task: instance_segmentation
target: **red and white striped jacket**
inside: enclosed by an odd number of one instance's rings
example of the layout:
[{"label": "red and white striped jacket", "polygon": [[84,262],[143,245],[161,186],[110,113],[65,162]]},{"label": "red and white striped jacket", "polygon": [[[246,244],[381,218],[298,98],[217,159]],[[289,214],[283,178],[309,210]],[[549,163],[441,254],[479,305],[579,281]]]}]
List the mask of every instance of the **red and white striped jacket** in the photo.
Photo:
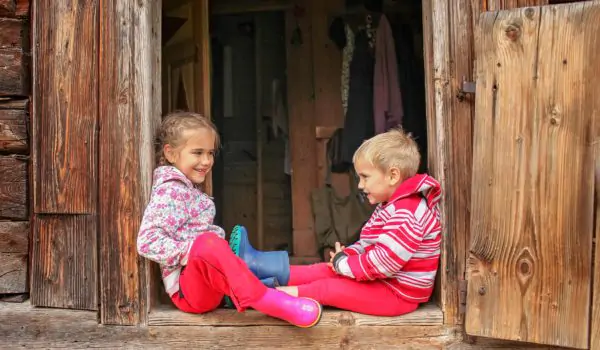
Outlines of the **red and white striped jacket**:
[{"label": "red and white striped jacket", "polygon": [[358,281],[381,279],[387,284],[401,297],[408,301],[421,303],[428,301],[432,293],[440,256],[441,238],[441,230],[439,204],[441,193],[440,184],[433,178],[424,174],[419,174],[404,181],[389,201],[378,206],[362,229],[359,240],[344,250],[352,276]]}]

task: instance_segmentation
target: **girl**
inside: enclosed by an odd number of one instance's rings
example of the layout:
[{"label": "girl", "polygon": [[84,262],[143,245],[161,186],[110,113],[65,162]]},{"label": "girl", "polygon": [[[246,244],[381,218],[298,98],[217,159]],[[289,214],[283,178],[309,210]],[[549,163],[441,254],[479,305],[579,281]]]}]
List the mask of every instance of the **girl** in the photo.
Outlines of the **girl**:
[{"label": "girl", "polygon": [[[366,194],[371,204],[379,204],[362,229],[359,241],[345,249],[336,242],[336,252],[331,254],[331,262],[304,266],[289,266],[289,262],[279,265],[279,270],[271,263],[271,275],[277,278],[282,286],[277,288],[291,295],[313,298],[322,304],[361,313],[382,316],[397,316],[414,311],[420,303],[428,301],[432,292],[439,260],[441,236],[438,204],[441,194],[438,182],[426,174],[416,174],[420,161],[420,157],[416,143],[411,137],[400,130],[392,130],[375,136],[364,142],[354,154],[353,163],[360,180],[358,187]],[[244,259],[253,273],[269,276],[256,269],[277,252],[261,253],[250,247],[245,230],[238,226],[231,235],[230,244],[235,253]]]},{"label": "girl", "polygon": [[169,114],[162,122],[160,133],[160,153],[159,167],[155,169],[151,199],[145,211],[137,241],[137,248],[140,255],[160,264],[165,288],[176,307],[185,312],[194,313],[205,313],[217,308],[225,295],[229,296],[240,313],[250,307],[266,314],[286,321],[300,327],[311,327],[319,322],[321,315],[321,305],[313,299],[294,297],[274,289],[269,289],[253,275],[242,260],[233,254],[224,238],[225,234],[223,229],[213,224],[215,209],[212,199],[198,188],[205,180],[213,165],[215,152],[219,144],[218,134],[213,124],[201,115],[187,112]]}]

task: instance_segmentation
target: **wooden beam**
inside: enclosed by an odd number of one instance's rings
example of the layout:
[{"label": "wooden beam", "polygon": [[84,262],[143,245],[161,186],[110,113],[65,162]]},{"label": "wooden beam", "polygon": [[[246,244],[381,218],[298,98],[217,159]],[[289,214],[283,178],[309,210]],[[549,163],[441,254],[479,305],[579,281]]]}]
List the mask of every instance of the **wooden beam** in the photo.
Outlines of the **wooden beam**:
[{"label": "wooden beam", "polygon": [[0,49],[17,49],[26,51],[30,50],[26,42],[24,41],[28,39],[26,36],[27,25],[27,21],[19,19],[4,18],[0,18]]},{"label": "wooden beam", "polygon": [[261,250],[265,250],[264,218],[264,207],[263,200],[264,194],[263,189],[264,185],[263,172],[263,144],[264,140],[263,127],[263,79],[262,62],[263,56],[262,49],[263,35],[262,37],[263,28],[263,24],[260,20],[260,16],[254,15],[254,51],[255,73],[255,107],[256,147],[256,219],[256,234],[258,243],[257,247]]},{"label": "wooden beam", "polygon": [[150,271],[144,266],[145,261],[139,258],[135,249],[137,235],[145,206],[149,199],[154,163],[154,133],[160,119],[160,78],[160,56],[159,51],[160,15],[156,13],[161,1],[143,0],[134,2],[103,2],[100,8],[100,60],[99,71],[102,78],[99,83],[100,112],[103,117],[100,122],[100,197],[99,214],[100,250],[100,321],[105,324],[133,325],[145,322],[147,308],[148,286],[146,280]]},{"label": "wooden beam", "polygon": [[286,11],[292,9],[294,5],[293,1],[289,0],[220,0],[218,1],[211,1],[210,8],[210,13],[213,15],[225,15],[253,12],[274,11]]},{"label": "wooden beam", "polygon": [[[317,169],[314,114],[315,110],[313,77],[312,32],[310,6],[302,16],[295,18],[293,11],[286,11],[286,34],[288,98],[287,100],[289,121],[291,165],[292,169],[291,181],[293,218],[293,254],[298,257],[317,256],[317,250],[314,229],[314,224],[309,193],[318,186],[316,169]],[[297,28],[301,33],[302,41],[297,43],[293,42],[293,35]],[[297,5],[304,5],[303,1],[297,0]]]},{"label": "wooden beam", "polygon": [[191,0],[165,0],[163,3],[162,12],[164,13],[168,13],[174,10],[184,6],[187,5],[193,1]]},{"label": "wooden beam", "polygon": [[[200,315],[183,313],[171,306],[164,306],[154,310],[150,316],[149,326],[236,326],[240,327],[253,326],[291,326],[290,324],[278,319],[267,316],[254,310],[249,310],[241,314],[237,310],[225,309],[219,309],[207,314]],[[416,311],[405,315],[393,317],[378,317],[334,309],[325,309],[318,327],[350,327],[373,326],[434,326],[443,324],[443,316],[440,308],[432,304],[421,305]]]},{"label": "wooden beam", "polygon": [[28,166],[26,159],[18,156],[0,156],[0,219],[17,220],[28,220],[28,198],[27,194],[28,174],[27,170]]},{"label": "wooden beam", "polygon": [[27,277],[27,273],[29,246],[29,222],[0,222],[0,294],[9,293],[26,293],[28,290]]},{"label": "wooden beam", "polygon": [[[193,35],[194,45],[197,49],[196,55],[196,60],[194,64],[194,91],[193,89],[195,105],[190,107],[196,112],[200,113],[206,117],[211,119],[211,59],[209,22],[210,24],[209,0],[195,0],[192,4],[192,12]],[[202,185],[203,191],[212,196],[212,172],[206,176],[205,182]]]},{"label": "wooden beam", "polygon": [[[97,69],[98,65],[97,14],[98,0],[88,1],[78,0],[71,4],[59,2],[36,1],[33,24],[34,52],[33,119],[33,187],[34,207],[35,213],[50,213],[95,214],[97,209],[98,163],[97,141],[98,109]],[[72,23],[63,30],[55,30],[56,23]]]},{"label": "wooden beam", "polygon": [[316,126],[315,132],[315,136],[317,140],[327,140],[331,138],[335,132],[339,127],[335,126]]},{"label": "wooden beam", "polygon": [[0,152],[25,154],[29,152],[28,123],[28,99],[18,100],[0,98]]},{"label": "wooden beam", "polygon": [[28,96],[30,88],[29,81],[30,74],[29,65],[29,56],[21,51],[20,49],[11,49],[0,49],[0,96],[12,96],[16,95],[21,96]]},{"label": "wooden beam", "polygon": [[97,226],[97,218],[93,215],[37,215],[34,221],[32,253],[32,264],[31,300],[32,304],[37,306],[75,309],[98,310],[98,291]]},{"label": "wooden beam", "polygon": [[15,0],[0,0],[0,16],[5,17],[9,17],[14,16],[16,8],[16,5]]}]

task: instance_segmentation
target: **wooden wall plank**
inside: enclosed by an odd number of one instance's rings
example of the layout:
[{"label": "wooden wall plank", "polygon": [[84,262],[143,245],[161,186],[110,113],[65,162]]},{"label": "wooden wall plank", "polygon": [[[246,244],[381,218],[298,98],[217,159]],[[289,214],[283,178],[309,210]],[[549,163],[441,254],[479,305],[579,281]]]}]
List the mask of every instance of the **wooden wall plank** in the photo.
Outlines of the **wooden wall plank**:
[{"label": "wooden wall plank", "polygon": [[0,96],[11,96],[16,95],[25,96],[29,95],[29,79],[30,75],[29,64],[29,55],[24,53],[19,49],[0,49]]},{"label": "wooden wall plank", "polygon": [[477,80],[474,155],[474,164],[490,164],[478,168],[473,177],[472,218],[472,242],[470,258],[466,326],[467,334],[577,348],[587,348],[589,333],[593,222],[593,165],[590,145],[593,141],[591,133],[592,119],[600,106],[597,96],[599,92],[593,78],[600,70],[599,62],[589,59],[589,54],[599,54],[597,34],[600,29],[600,2],[583,2],[575,4],[487,13],[481,19],[477,40]]},{"label": "wooden wall plank", "polygon": [[33,124],[34,131],[33,164],[34,209],[36,213],[67,213],[78,214],[96,212],[98,175],[97,170],[97,134],[98,112],[97,106],[98,58],[98,37],[97,14],[98,0],[89,1],[77,0],[72,3],[60,2],[37,1],[33,25],[35,45],[34,55]]},{"label": "wooden wall plank", "polygon": [[27,21],[19,19],[5,18],[0,18],[0,49],[15,48],[22,50],[25,46],[25,50],[28,51],[28,46],[26,42],[27,38]]},{"label": "wooden wall plank", "polygon": [[28,200],[27,185],[28,181],[27,170],[27,161],[17,156],[0,156],[0,219],[19,220],[28,220]]},{"label": "wooden wall plank", "polygon": [[11,293],[9,294],[20,293],[26,293],[28,290],[27,277],[27,272],[29,245],[29,222],[7,222],[0,221],[0,294]]},{"label": "wooden wall plank", "polygon": [[16,6],[15,0],[0,0],[0,16],[7,16],[5,17],[15,16]]},{"label": "wooden wall plank", "polygon": [[146,307],[148,292],[145,277],[149,276],[149,271],[143,265],[136,252],[136,239],[145,206],[148,201],[152,182],[151,176],[154,163],[154,131],[160,118],[160,111],[156,104],[160,99],[160,81],[156,75],[160,68],[160,57],[155,45],[160,34],[160,21],[156,13],[156,1],[144,0],[133,6],[127,2],[102,2],[100,9],[100,74],[103,78],[100,82],[100,113],[103,117],[100,122],[100,190],[101,194],[99,210],[100,244],[101,322],[107,324],[132,325],[145,322]]},{"label": "wooden wall plank", "polygon": [[[291,178],[293,219],[293,252],[294,256],[302,257],[306,256],[311,257],[316,255],[316,241],[314,237],[314,225],[310,201],[310,191],[317,187],[317,170],[314,113],[315,113],[314,96],[311,17],[311,9],[307,5],[309,1],[296,0],[295,4],[298,5],[299,15],[296,19],[293,11],[286,11],[286,24],[287,80],[292,88],[287,89],[288,97],[289,128],[294,131],[290,136],[290,147],[292,174]],[[301,43],[293,43],[294,31],[298,29],[301,34]]]},{"label": "wooden wall plank", "polygon": [[0,153],[28,153],[29,149],[28,128],[28,100],[0,100]]},{"label": "wooden wall plank", "polygon": [[97,251],[97,219],[95,215],[36,215],[34,222],[32,251],[31,276],[31,304],[38,306],[75,309],[98,310],[98,298],[97,275],[98,268]]}]

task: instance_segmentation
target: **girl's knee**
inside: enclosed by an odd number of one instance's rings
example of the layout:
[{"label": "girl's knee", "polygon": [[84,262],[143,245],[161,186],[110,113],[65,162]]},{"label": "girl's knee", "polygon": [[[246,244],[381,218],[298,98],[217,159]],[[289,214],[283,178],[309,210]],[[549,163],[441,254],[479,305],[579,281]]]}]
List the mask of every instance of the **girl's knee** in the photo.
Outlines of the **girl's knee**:
[{"label": "girl's knee", "polygon": [[211,232],[207,232],[200,235],[196,238],[193,244],[191,249],[190,256],[203,256],[215,254],[223,254],[224,251],[230,252],[231,250],[227,242],[216,234]]}]

